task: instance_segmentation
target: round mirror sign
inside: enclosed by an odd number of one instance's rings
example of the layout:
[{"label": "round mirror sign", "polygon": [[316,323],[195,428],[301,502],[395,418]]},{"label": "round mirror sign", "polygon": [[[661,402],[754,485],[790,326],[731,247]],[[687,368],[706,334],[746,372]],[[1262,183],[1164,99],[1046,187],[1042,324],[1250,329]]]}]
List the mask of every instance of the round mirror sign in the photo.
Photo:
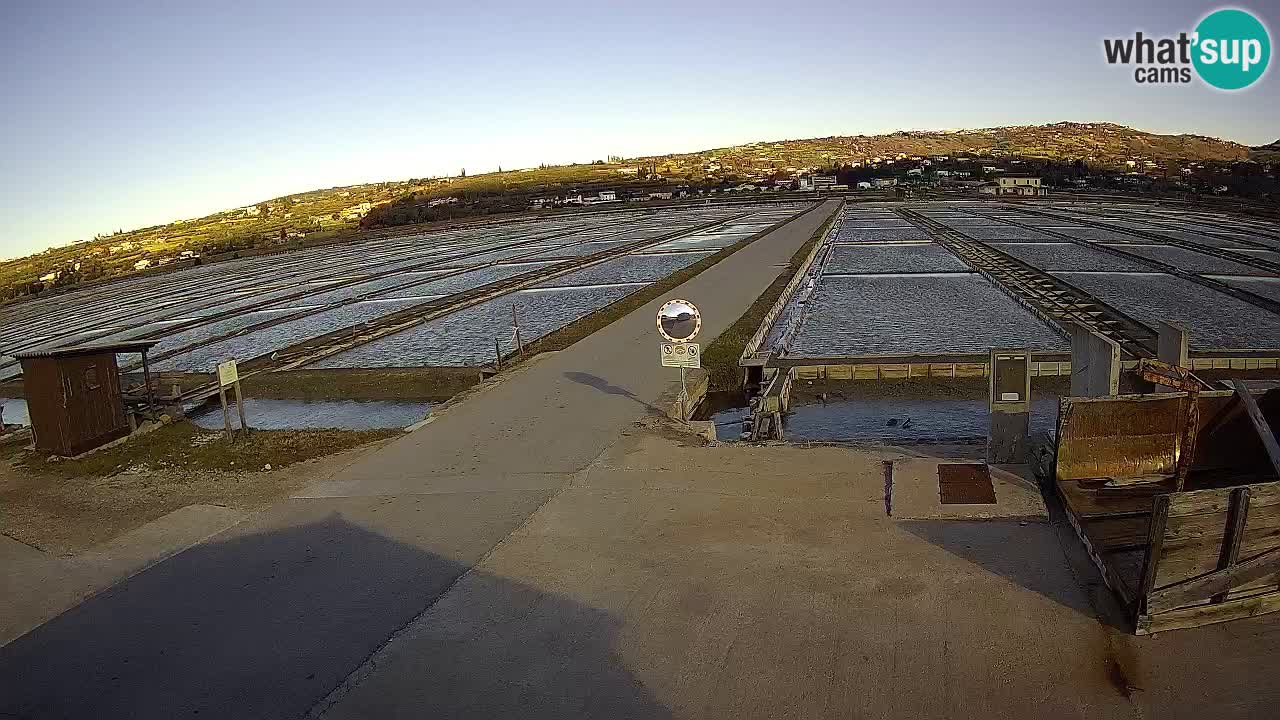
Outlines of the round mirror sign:
[{"label": "round mirror sign", "polygon": [[657,325],[659,333],[667,340],[673,342],[687,342],[693,339],[701,329],[701,318],[698,308],[690,302],[682,299],[673,299],[666,302],[657,313]]}]

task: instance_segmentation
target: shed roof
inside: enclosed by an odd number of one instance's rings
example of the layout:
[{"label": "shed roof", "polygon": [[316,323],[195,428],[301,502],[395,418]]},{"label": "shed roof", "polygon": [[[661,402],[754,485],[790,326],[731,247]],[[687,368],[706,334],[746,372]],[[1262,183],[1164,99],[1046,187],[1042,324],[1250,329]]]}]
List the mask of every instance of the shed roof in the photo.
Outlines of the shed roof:
[{"label": "shed roof", "polygon": [[157,344],[159,340],[137,340],[116,343],[94,344],[44,348],[12,353],[13,357],[20,359],[48,358],[107,353],[137,353],[149,350]]}]

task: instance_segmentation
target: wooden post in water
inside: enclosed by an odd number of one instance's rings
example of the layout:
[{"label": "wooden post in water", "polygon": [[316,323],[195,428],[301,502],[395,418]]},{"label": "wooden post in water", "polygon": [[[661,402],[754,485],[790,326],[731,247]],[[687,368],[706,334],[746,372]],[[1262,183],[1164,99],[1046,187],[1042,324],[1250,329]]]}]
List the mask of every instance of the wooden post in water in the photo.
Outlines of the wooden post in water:
[{"label": "wooden post in water", "polygon": [[495,369],[501,369],[501,358],[500,343],[499,339],[495,337]]},{"label": "wooden post in water", "polygon": [[519,354],[519,356],[523,358],[524,352],[517,313],[516,303],[512,303],[512,316],[513,338]]}]

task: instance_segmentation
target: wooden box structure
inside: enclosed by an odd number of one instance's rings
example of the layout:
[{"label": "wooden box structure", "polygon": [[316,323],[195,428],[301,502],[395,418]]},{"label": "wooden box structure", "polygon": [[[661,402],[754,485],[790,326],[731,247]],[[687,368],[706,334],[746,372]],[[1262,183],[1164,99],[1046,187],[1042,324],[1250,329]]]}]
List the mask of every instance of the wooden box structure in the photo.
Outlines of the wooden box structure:
[{"label": "wooden box structure", "polygon": [[[1280,426],[1280,390],[1247,397],[1239,390],[1061,399],[1053,482],[1074,528],[1111,589],[1130,612],[1135,632],[1142,634],[1226,621],[1280,610],[1280,483],[1272,453],[1276,443],[1269,427]],[[1184,483],[1179,490],[1179,460],[1189,447]]]},{"label": "wooden box structure", "polygon": [[85,345],[27,351],[14,354],[22,363],[24,389],[36,448],[63,456],[77,455],[129,434],[132,426],[125,411],[123,389],[116,358],[117,353],[143,352],[146,389],[150,390],[149,368],[146,363],[146,351],[155,345],[155,341],[138,341],[105,345]]}]

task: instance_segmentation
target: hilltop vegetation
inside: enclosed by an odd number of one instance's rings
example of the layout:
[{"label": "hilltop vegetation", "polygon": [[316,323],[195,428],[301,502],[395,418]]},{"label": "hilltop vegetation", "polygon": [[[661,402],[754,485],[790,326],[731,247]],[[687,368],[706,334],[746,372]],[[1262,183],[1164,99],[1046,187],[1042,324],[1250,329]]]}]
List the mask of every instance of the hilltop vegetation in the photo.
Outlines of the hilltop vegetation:
[{"label": "hilltop vegetation", "polygon": [[130,231],[120,231],[0,264],[0,300],[167,266],[183,266],[234,255],[339,238],[369,227],[396,225],[528,209],[529,199],[540,195],[609,187],[621,190],[667,183],[706,188],[754,179],[796,177],[816,170],[875,166],[905,158],[946,156],[996,160],[1020,158],[1058,162],[1084,161],[1091,169],[1164,169],[1176,163],[1210,163],[1273,162],[1280,154],[1277,144],[1253,149],[1237,143],[1197,135],[1159,135],[1108,123],[1060,123],[1041,126],[1018,126],[956,131],[905,131],[873,136],[861,135],[755,143],[690,153],[601,161],[590,163],[332,188],[291,195],[199,218]]}]

